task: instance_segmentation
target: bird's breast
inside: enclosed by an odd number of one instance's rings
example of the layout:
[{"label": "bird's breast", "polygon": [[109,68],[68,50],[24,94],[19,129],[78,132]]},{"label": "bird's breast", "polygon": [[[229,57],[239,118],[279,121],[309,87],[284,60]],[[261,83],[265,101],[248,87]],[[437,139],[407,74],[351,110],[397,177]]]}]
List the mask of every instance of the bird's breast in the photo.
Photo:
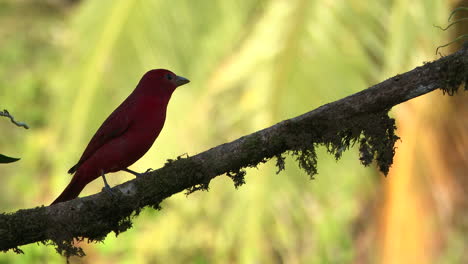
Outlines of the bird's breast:
[{"label": "bird's breast", "polygon": [[148,98],[140,102],[137,113],[134,117],[129,128],[128,135],[127,139],[130,140],[131,144],[141,145],[141,147],[146,148],[149,143],[149,148],[160,133],[165,123],[167,106],[167,102],[157,98]]}]

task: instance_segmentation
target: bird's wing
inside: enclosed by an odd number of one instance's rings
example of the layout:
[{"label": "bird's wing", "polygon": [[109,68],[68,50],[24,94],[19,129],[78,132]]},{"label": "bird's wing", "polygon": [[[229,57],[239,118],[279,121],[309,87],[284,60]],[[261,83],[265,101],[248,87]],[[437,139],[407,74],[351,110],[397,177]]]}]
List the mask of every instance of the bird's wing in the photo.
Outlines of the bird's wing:
[{"label": "bird's wing", "polygon": [[114,138],[118,137],[125,133],[130,126],[132,122],[131,118],[134,104],[132,101],[127,99],[116,109],[114,111],[103,123],[92,138],[89,143],[77,164],[67,172],[71,174],[75,172],[83,162],[84,162],[92,155],[101,147],[108,142]]}]

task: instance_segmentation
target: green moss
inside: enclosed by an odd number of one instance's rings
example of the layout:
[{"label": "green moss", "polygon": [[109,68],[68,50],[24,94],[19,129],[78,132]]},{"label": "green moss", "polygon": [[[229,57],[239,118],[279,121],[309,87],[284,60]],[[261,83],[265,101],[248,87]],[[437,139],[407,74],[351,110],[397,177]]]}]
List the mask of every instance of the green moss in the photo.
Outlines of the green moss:
[{"label": "green moss", "polygon": [[276,166],[278,169],[279,170],[275,173],[278,174],[282,171],[285,170],[285,157],[283,155],[279,154],[275,156],[277,160],[276,165]]},{"label": "green moss", "polygon": [[314,147],[310,147],[312,148],[306,148],[298,150],[295,150],[292,152],[293,156],[296,156],[296,160],[298,163],[300,168],[301,168],[309,175],[312,180],[317,173],[317,157],[316,152]]},{"label": "green moss", "polygon": [[[316,122],[312,124],[299,126],[295,128],[291,126],[290,134],[297,134],[289,143],[290,147],[289,152],[295,157],[300,167],[312,178],[317,174],[317,165],[316,146],[320,145],[324,145],[329,153],[333,155],[337,160],[341,158],[342,153],[359,142],[360,160],[366,167],[375,160],[380,170],[386,175],[393,161],[394,152],[394,143],[399,139],[395,132],[396,128],[394,119],[389,118],[387,111],[377,113],[365,114],[344,120],[340,120]],[[280,163],[277,165],[279,170],[285,165]],[[303,131],[309,131],[305,134]]]},{"label": "green moss", "polygon": [[[451,96],[455,94],[459,90],[462,85],[464,85],[464,91],[468,90],[468,86],[466,85],[468,81],[468,58],[464,57],[458,57],[454,59],[450,60],[445,58],[443,58],[442,64],[438,64],[438,71],[440,75],[439,77],[443,82],[441,88],[445,94],[446,93]],[[466,42],[465,45],[468,45]]]},{"label": "green moss", "polygon": [[[82,257],[86,255],[83,250],[82,248],[73,245],[73,240],[61,240],[63,241],[54,242],[56,251],[60,254],[68,258],[72,256],[75,256]],[[77,240],[77,242],[79,241],[81,240]]]},{"label": "green moss", "polygon": [[244,184],[245,184],[245,179],[246,171],[242,169],[239,169],[239,170],[232,172],[228,172],[227,175],[229,177],[233,180],[235,188],[237,189],[240,186]]},{"label": "green moss", "polygon": [[[76,241],[83,241],[83,235],[85,235],[88,242],[103,242],[110,231],[113,231],[117,235],[131,228],[132,226],[132,219],[137,211],[135,207],[135,203],[128,201],[128,197],[124,197],[119,191],[113,190],[113,193],[106,197],[98,204],[90,200],[81,200],[81,207],[102,207],[104,210],[90,210],[87,212],[97,212],[93,215],[85,215],[87,216],[67,223],[55,222],[55,218],[48,218],[45,223],[53,221],[57,228],[51,229],[49,235],[51,241],[42,243],[54,245],[57,252],[62,255],[67,257],[74,256],[85,256],[84,252],[80,247],[76,246]],[[74,212],[74,208],[70,208],[70,212]],[[108,212],[103,215],[102,212]]]},{"label": "green moss", "polygon": [[270,157],[265,157],[264,155],[260,155],[258,149],[262,148],[263,142],[262,138],[259,134],[255,134],[246,138],[239,147],[239,151],[236,158],[232,162],[229,166],[233,168],[225,174],[233,180],[234,185],[236,189],[237,188],[245,183],[245,177],[246,173],[243,168],[252,167],[256,167],[258,164],[267,162]]}]

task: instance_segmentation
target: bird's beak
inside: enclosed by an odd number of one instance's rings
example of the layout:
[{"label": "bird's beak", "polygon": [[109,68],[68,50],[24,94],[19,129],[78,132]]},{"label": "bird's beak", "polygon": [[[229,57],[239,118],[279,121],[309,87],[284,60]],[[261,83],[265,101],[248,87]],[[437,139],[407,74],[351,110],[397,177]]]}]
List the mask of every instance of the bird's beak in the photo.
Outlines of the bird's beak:
[{"label": "bird's beak", "polygon": [[190,82],[189,80],[181,76],[176,76],[175,78],[175,82],[177,86],[180,86],[186,84]]}]

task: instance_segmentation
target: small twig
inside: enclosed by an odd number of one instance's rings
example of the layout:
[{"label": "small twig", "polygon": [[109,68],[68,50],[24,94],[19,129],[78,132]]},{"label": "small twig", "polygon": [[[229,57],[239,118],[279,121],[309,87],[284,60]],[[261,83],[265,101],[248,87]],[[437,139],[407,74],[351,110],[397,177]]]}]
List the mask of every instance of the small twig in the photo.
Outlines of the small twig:
[{"label": "small twig", "polygon": [[467,18],[462,18],[451,23],[447,26],[448,27],[443,28],[440,26],[434,25],[434,27],[438,28],[444,31],[445,31],[454,25],[462,22],[468,20],[468,16]]},{"label": "small twig", "polygon": [[[454,40],[444,45],[438,46],[436,50],[436,54],[439,54],[439,49],[443,48],[452,44],[462,39],[468,38],[468,34],[465,34],[458,37]],[[466,18],[463,18],[456,20],[448,25],[447,27],[443,28],[439,26],[434,25],[434,27],[436,27],[444,31],[445,31],[454,25],[462,22],[468,20],[468,17],[464,17]],[[462,11],[468,11],[468,7],[458,7],[452,11],[448,19],[448,22],[450,22],[452,18],[457,12]]]},{"label": "small twig", "polygon": [[2,113],[2,111],[0,111],[0,116],[4,116],[10,118],[11,122],[20,127],[24,127],[25,129],[29,129],[29,127],[26,123],[22,122],[17,122],[11,114],[5,109]]},{"label": "small twig", "polygon": [[464,34],[466,35],[462,35],[458,37],[454,40],[448,43],[437,47],[436,52],[436,54],[440,54],[438,53],[439,49],[443,48],[452,44],[463,39],[468,38],[468,34]]},{"label": "small twig", "polygon": [[465,10],[463,11],[468,11],[468,7],[459,7],[455,9],[451,12],[451,13],[448,19],[448,21],[449,23],[451,19],[457,12],[461,11]]}]

